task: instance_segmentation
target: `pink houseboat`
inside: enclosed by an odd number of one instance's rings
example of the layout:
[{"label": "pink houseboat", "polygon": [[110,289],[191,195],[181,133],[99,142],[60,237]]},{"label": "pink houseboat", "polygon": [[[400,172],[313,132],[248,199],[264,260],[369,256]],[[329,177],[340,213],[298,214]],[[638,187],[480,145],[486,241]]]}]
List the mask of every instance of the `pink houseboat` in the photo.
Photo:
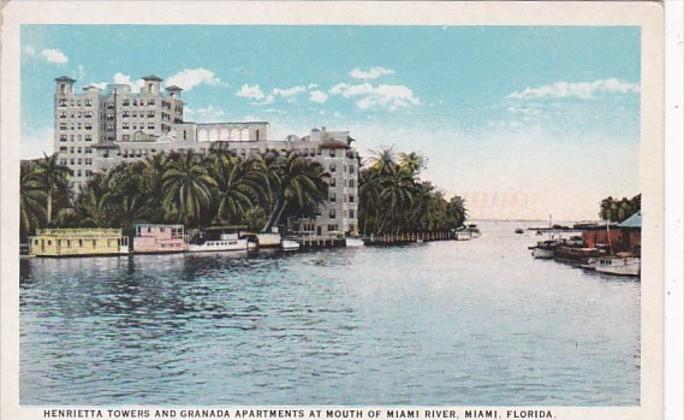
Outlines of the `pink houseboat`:
[{"label": "pink houseboat", "polygon": [[188,241],[184,231],[184,225],[168,225],[146,224],[140,224],[135,226],[135,236],[133,242],[133,253],[175,253],[188,251]]}]

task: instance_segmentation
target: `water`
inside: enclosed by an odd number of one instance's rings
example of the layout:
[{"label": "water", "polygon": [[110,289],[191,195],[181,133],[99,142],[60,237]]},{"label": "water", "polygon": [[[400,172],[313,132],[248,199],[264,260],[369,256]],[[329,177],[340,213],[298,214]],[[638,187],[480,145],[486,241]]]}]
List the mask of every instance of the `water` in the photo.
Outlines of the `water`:
[{"label": "water", "polygon": [[483,237],[469,242],[437,242],[385,248],[340,249],[282,255],[261,253],[248,258],[228,255],[184,255],[22,260],[21,291],[21,404],[160,404],[175,405],[256,404],[431,405],[639,405],[640,392],[640,282],[590,273],[555,262],[531,259],[527,247],[538,239],[530,234],[514,235],[515,223],[482,224]]}]

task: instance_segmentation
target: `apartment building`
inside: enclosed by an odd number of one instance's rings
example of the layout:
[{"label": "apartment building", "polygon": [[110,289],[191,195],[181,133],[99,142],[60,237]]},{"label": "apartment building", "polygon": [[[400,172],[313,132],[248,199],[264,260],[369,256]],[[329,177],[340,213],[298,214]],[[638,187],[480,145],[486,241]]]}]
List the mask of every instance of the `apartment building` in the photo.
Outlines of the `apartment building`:
[{"label": "apartment building", "polygon": [[195,123],[184,120],[184,103],[181,98],[182,88],[170,85],[162,89],[162,79],[154,75],[143,77],[144,85],[135,93],[130,85],[110,84],[104,90],[92,85],[83,88],[81,94],[74,91],[75,80],[65,76],[56,78],[55,105],[55,129],[54,144],[61,163],[71,168],[74,174],[73,183],[76,192],[96,172],[106,170],[119,163],[144,159],[156,154],[191,149],[199,153],[210,154],[215,147],[227,148],[244,158],[271,150],[283,153],[294,151],[304,157],[319,162],[330,174],[329,199],[320,206],[317,217],[311,219],[287,221],[289,228],[301,234],[330,236],[354,233],[358,230],[358,179],[359,157],[352,145],[353,140],[347,131],[326,131],[325,127],[314,129],[302,138],[292,135],[282,140],[270,140],[270,123],[262,121]]}]

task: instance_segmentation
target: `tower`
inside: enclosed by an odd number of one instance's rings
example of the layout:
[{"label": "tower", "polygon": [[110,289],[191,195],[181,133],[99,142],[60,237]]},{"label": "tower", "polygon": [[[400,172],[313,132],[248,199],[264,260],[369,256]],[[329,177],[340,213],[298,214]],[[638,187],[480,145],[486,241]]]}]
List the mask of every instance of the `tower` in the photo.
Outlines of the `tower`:
[{"label": "tower", "polygon": [[142,78],[144,82],[144,87],[142,88],[142,92],[151,95],[156,96],[160,95],[160,86],[162,79],[155,75],[149,75]]},{"label": "tower", "polygon": [[56,85],[56,89],[55,94],[59,96],[69,96],[73,95],[73,86],[76,80],[73,79],[67,76],[61,76],[55,79]]}]

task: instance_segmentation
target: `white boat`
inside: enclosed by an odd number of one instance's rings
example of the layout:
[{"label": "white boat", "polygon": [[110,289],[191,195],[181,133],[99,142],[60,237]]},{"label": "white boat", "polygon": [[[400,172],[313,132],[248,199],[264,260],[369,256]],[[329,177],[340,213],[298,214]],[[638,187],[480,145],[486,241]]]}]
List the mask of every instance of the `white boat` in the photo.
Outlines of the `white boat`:
[{"label": "white boat", "polygon": [[345,238],[345,246],[348,247],[363,247],[364,243],[362,239],[358,238],[354,238],[348,237],[349,238]]},{"label": "white boat", "polygon": [[209,240],[199,244],[190,244],[188,251],[191,252],[213,252],[236,251],[243,251],[247,250],[248,244],[247,238],[239,238],[237,234],[221,234],[219,240]]},{"label": "white boat", "polygon": [[604,257],[598,258],[594,268],[598,272],[615,275],[630,276],[640,276],[640,257],[625,257],[615,256],[613,257]]},{"label": "white boat", "polygon": [[596,258],[591,258],[584,264],[580,264],[580,267],[584,269],[592,270],[596,270],[595,269],[598,264],[599,260]]},{"label": "white boat", "polygon": [[297,242],[289,240],[282,240],[281,242],[281,246],[284,251],[294,251],[299,249],[301,245]]},{"label": "white boat", "polygon": [[536,247],[532,249],[532,256],[537,259],[548,259],[553,258],[554,254],[554,250],[549,248],[542,248]]}]

